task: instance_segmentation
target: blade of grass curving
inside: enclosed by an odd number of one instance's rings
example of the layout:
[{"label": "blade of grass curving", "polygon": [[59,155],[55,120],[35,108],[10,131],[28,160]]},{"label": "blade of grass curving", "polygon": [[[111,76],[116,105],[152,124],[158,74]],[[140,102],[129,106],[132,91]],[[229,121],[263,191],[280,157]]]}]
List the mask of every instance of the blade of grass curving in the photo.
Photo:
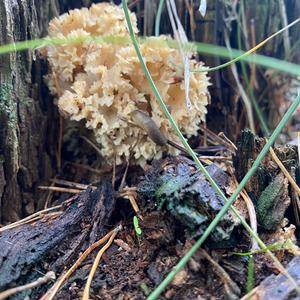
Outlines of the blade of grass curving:
[{"label": "blade of grass curving", "polygon": [[159,36],[160,34],[160,24],[162,12],[164,4],[164,0],[160,0],[156,16],[155,23],[155,36]]},{"label": "blade of grass curving", "polygon": [[251,255],[249,258],[247,272],[247,276],[246,291],[247,295],[254,287],[254,285],[255,273],[254,275],[255,269],[255,264],[254,257]]},{"label": "blade of grass curving", "polygon": [[130,40],[125,36],[77,36],[75,37],[61,37],[63,38],[55,37],[49,37],[38,39],[21,41],[0,46],[0,55],[8,53],[17,51],[21,51],[31,49],[36,49],[52,45],[61,45],[81,43],[92,43],[90,42],[99,43],[127,44]]},{"label": "blade of grass curving", "polygon": [[[300,66],[296,64],[271,57],[256,54],[255,56],[251,55],[243,56],[244,52],[237,49],[231,49],[230,53],[226,47],[210,44],[195,42],[191,42],[183,47],[189,51],[193,49],[199,53],[226,58],[239,58],[239,60],[249,63],[255,63],[263,67],[269,68],[289,74],[299,76],[300,72]],[[40,48],[51,45],[60,45],[76,43],[108,43],[124,45],[131,41],[127,36],[80,36],[78,37],[59,38],[55,37],[49,38],[49,37],[38,39],[22,41],[17,42],[0,46],[0,55],[17,51]],[[178,48],[177,42],[171,41],[166,41],[171,48]],[[138,38],[139,42],[143,43],[148,38]]]},{"label": "blade of grass curving", "polygon": [[[299,76],[300,72],[300,66],[292,63],[271,57],[266,56],[257,54],[255,56],[250,54],[251,55],[243,55],[247,53],[240,50],[235,49],[231,49],[231,53],[229,53],[227,48],[220,46],[209,44],[197,42],[189,42],[189,48],[194,46],[195,50],[199,53],[215,56],[221,57],[228,58],[234,57],[236,63],[239,60],[244,61],[248,63],[255,63],[262,66],[267,68],[271,68],[282,72],[291,74],[292,75]],[[203,73],[207,69],[201,70]],[[170,43],[171,46],[174,43]]]},{"label": "blade of grass curving", "polygon": [[[158,287],[153,292],[148,299],[152,300],[157,298],[174,277],[185,265],[191,257],[203,243],[227,211],[258,167],[260,163],[279,134],[282,129],[288,121],[291,116],[296,109],[300,102],[300,95],[290,107],[264,147],[251,168],[230,198],[229,201],[215,182],[210,176],[199,160],[197,156],[191,148],[179,129],[163,101],[157,88],[154,83],[140,51],[132,26],[126,0],[122,0],[122,4],[131,39],[137,55],[146,77],[158,101],[161,108],[179,137],[182,143],[197,165],[216,191],[226,202],[224,206],[200,238],[183,258],[179,262]],[[244,219],[234,207],[231,208],[249,233],[253,236],[262,249],[267,249],[267,247],[259,237],[253,232],[251,228]],[[270,251],[266,250],[269,255],[273,260],[275,264],[283,274],[285,274],[292,283],[300,295],[300,289],[295,281],[287,272],[275,256]]]},{"label": "blade of grass curving", "polygon": [[296,24],[300,21],[300,17],[288,25],[284,27],[270,36],[268,37],[257,45],[244,53],[240,56],[233,59],[228,62],[225,63],[218,66],[209,68],[205,70],[190,70],[193,72],[199,72],[214,71],[219,70],[228,66],[238,61],[254,52],[265,44],[276,36],[288,29]]}]

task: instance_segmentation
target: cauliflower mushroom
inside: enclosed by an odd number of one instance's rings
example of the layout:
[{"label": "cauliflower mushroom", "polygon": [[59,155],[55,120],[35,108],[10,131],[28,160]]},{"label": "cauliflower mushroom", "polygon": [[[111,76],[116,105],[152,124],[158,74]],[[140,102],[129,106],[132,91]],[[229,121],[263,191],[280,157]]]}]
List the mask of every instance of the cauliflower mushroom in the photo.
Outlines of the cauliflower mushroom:
[{"label": "cauliflower mushroom", "polygon": [[[58,96],[58,106],[61,113],[72,120],[85,120],[86,127],[93,130],[96,141],[100,144],[101,152],[106,159],[110,160],[116,157],[116,163],[120,164],[131,157],[135,164],[144,165],[147,160],[161,157],[163,152],[177,154],[178,150],[167,145],[160,145],[151,140],[146,131],[136,126],[132,126],[132,116],[135,111],[139,110],[151,117],[161,132],[166,138],[175,142],[179,141],[168,121],[164,116],[143,72],[133,46],[129,43],[125,44],[107,43],[97,43],[87,40],[81,43],[54,45],[47,46],[45,50],[51,69],[48,78],[48,85],[52,93]],[[209,98],[208,89],[209,81],[206,73],[191,73],[189,94],[192,106],[191,110],[186,109],[183,76],[182,71],[175,67],[182,64],[179,50],[169,47],[164,36],[147,38],[139,47],[154,81],[166,104],[170,107],[172,115],[180,129],[187,138],[196,135],[201,121],[205,121],[206,107]],[[89,8],[75,9],[52,20],[49,25],[49,36],[59,38],[93,37],[98,36],[128,36],[123,10],[118,6],[107,3],[94,4]],[[135,32],[137,33],[136,17],[132,12],[130,16]],[[200,63],[192,59],[189,62],[192,70]]]}]

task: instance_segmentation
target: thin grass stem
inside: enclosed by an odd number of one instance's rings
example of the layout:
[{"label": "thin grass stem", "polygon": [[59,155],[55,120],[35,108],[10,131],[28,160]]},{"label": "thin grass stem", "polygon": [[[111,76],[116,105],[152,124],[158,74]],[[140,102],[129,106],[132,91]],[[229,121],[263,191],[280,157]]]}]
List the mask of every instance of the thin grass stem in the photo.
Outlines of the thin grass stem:
[{"label": "thin grass stem", "polygon": [[157,11],[155,22],[155,36],[159,36],[160,34],[160,24],[162,12],[164,4],[164,0],[160,0],[159,5]]},{"label": "thin grass stem", "polygon": [[[215,67],[212,67],[206,70],[207,71],[214,71],[219,70],[228,66],[240,60],[244,57],[249,55],[254,52],[265,44],[276,36],[280,34],[291,27],[298,23],[300,21],[300,17],[298,18],[288,25],[284,27],[267,38],[258,44],[254,47],[244,53],[240,56],[233,59],[223,64],[219,65]],[[197,72],[205,72],[205,70],[200,70]],[[193,71],[196,72],[196,70]]]},{"label": "thin grass stem", "polygon": [[[226,202],[221,210],[207,228],[200,238],[191,248],[188,252],[179,262],[161,283],[150,295],[147,299],[152,300],[157,299],[162,292],[175,276],[185,265],[188,261],[199,248],[210,234],[215,228],[221,219],[230,207],[250,234],[254,237],[257,242],[262,249],[267,249],[267,247],[259,237],[253,232],[251,228],[235,208],[231,206],[248,181],[254,173],[281,131],[289,119],[300,103],[300,97],[299,95],[290,107],[264,147],[250,169],[228,201],[226,197],[219,187],[211,177],[198,158],[182,134],[167,108],[157,88],[154,83],[140,51],[137,40],[134,33],[130,18],[126,0],[122,0],[122,3],[125,16],[131,39],[142,68],[153,92],[157,99],[161,108],[171,124],[182,143],[197,165],[215,190]],[[281,264],[271,252],[267,250],[268,253],[282,273],[286,275],[293,284],[300,295],[300,289],[294,279],[289,275]]]}]

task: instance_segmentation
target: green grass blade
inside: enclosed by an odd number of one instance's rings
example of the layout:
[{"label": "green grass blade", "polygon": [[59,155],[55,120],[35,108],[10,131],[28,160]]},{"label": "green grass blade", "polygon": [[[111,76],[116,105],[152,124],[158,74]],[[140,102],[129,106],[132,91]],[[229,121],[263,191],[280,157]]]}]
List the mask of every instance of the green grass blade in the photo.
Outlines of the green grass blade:
[{"label": "green grass blade", "polygon": [[[206,71],[214,71],[219,70],[228,66],[240,60],[249,55],[261,47],[266,43],[272,39],[276,36],[280,34],[284,31],[288,29],[296,24],[300,21],[300,18],[298,18],[291,23],[280,30],[273,34],[267,38],[251,49],[244,53],[240,56],[233,59],[225,63],[215,67],[211,67]],[[201,71],[199,72],[205,72],[203,71],[199,70]]]},{"label": "green grass blade", "polygon": [[160,0],[156,16],[155,25],[155,36],[159,36],[160,34],[160,26],[161,16],[164,4],[164,0]]},{"label": "green grass blade", "polygon": [[[29,49],[33,49],[49,45],[58,45],[72,43],[94,42],[99,43],[115,43],[124,44],[128,43],[128,37],[123,37],[80,37],[75,39],[69,38],[54,38],[38,39],[34,40],[17,42],[12,44],[0,46],[0,54],[2,54]],[[225,196],[216,184],[211,178],[181,133],[168,111],[158,92],[146,67],[141,56],[139,50],[134,34],[131,37],[134,46],[148,80],[153,90],[155,95],[160,102],[161,107],[165,114],[167,116],[176,132],[181,139],[181,141],[204,174],[208,179],[216,191],[221,195],[223,199],[227,201]],[[263,56],[256,55],[256,57],[243,55],[238,59],[253,63],[254,62],[263,66],[279,70],[294,75],[300,75],[300,67],[294,64]],[[226,48],[207,44],[193,43],[190,45],[196,45],[198,52],[226,57],[230,57],[232,54],[237,57],[241,55],[242,52],[235,50],[230,54]],[[250,234],[254,235],[251,229],[244,219],[240,217],[237,211],[233,208],[232,208],[234,212],[240,219],[242,223]],[[260,246],[266,247],[256,234],[254,238],[258,241]],[[126,8],[128,13],[126,2],[123,0],[122,1],[126,16]],[[217,220],[211,228],[207,229],[211,231],[218,222]],[[230,204],[224,209],[223,213],[224,215]],[[204,241],[210,233],[209,232],[205,238],[204,236]],[[128,15],[129,22],[130,26],[130,20]],[[171,279],[175,276],[175,273]]]},{"label": "green grass blade", "polygon": [[59,38],[55,37],[49,38],[49,37],[38,39],[21,41],[13,43],[0,46],[0,55],[8,53],[17,51],[21,51],[29,49],[33,49],[40,48],[51,45],[64,45],[68,44],[89,43],[105,43],[122,44],[126,44],[130,42],[129,38],[125,36],[77,36],[75,37],[67,37]]},{"label": "green grass blade", "polygon": [[[252,167],[246,175],[245,177],[228,201],[226,197],[208,173],[199,160],[197,156],[191,148],[179,129],[163,101],[157,88],[154,83],[141,54],[132,26],[126,0],[122,0],[122,3],[131,39],[137,55],[146,77],[158,101],[161,108],[171,124],[182,143],[188,152],[216,191],[226,202],[222,210],[218,213],[216,217],[208,227],[200,238],[183,258],[179,262],[162,282],[152,293],[148,298],[148,300],[153,300],[157,298],[174,277],[185,265],[191,257],[203,243],[216,226],[221,219],[244,187],[259,165],[264,156],[267,154],[268,150],[299,104],[300,102],[300,96],[296,99],[287,112],[266,144],[262,151],[258,156]],[[256,240],[262,249],[266,249],[266,246],[252,230],[245,220],[240,216],[237,210],[233,207],[231,207],[246,229]],[[277,265],[279,265],[281,270],[290,280],[294,284],[296,289],[300,292],[300,290],[295,282],[284,269],[274,255],[267,251]]]},{"label": "green grass blade", "polygon": [[268,245],[266,249],[261,249],[253,251],[247,252],[234,252],[230,253],[230,255],[245,256],[253,256],[257,254],[265,253],[268,250],[272,251],[276,250],[287,249],[290,247],[289,243],[285,242],[283,243],[275,243]]},{"label": "green grass blade", "polygon": [[249,258],[247,272],[247,276],[246,291],[247,295],[254,287],[255,275],[255,264],[254,257],[251,255]]},{"label": "green grass blade", "polygon": [[[235,58],[235,63],[239,60],[244,61],[248,63],[254,63],[262,66],[266,68],[271,68],[282,72],[291,74],[292,75],[299,76],[300,72],[300,66],[292,63],[271,57],[266,56],[257,54],[255,55],[250,55],[246,56],[244,51],[233,49],[229,52],[227,48],[219,46],[204,43],[194,42],[190,45],[194,46],[197,52],[204,54],[221,57],[228,58],[230,59],[231,57]],[[195,71],[198,72],[199,70],[191,70],[191,72]],[[201,70],[203,72],[206,70]]]},{"label": "green grass blade", "polygon": [[[263,67],[272,69],[292,75],[299,76],[300,72],[300,66],[292,63],[274,58],[256,54],[257,55],[252,55],[244,56],[245,52],[235,49],[228,50],[227,48],[210,44],[194,42],[191,42],[184,46],[189,50],[194,48],[198,53],[227,58],[239,58],[239,60],[249,63],[254,63]],[[130,39],[126,36],[81,36],[83,37],[53,38],[46,38],[22,41],[17,42],[0,46],[0,55],[12,52],[38,48],[51,45],[59,45],[77,43],[108,43],[124,45],[129,43]],[[178,48],[176,41],[168,41],[169,47]],[[139,38],[139,42],[143,43],[146,38]],[[190,70],[198,72],[200,70]],[[205,69],[200,71],[206,71]]]}]

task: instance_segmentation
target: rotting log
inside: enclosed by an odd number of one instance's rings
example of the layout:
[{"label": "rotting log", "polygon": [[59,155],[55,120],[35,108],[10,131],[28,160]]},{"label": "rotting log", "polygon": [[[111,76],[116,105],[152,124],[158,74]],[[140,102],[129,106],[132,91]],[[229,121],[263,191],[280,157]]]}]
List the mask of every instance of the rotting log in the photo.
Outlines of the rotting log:
[{"label": "rotting log", "polygon": [[[6,230],[0,234],[0,243],[1,247],[0,258],[0,291],[27,283],[36,280],[41,274],[51,270],[57,273],[61,273],[64,267],[70,264],[75,259],[77,259],[80,253],[97,240],[105,233],[105,225],[108,224],[110,217],[115,205],[115,199],[110,180],[104,180],[99,188],[95,190],[89,188],[85,191],[67,201],[60,214],[54,215],[45,215],[42,219],[30,224],[21,225],[15,228]],[[25,292],[17,296],[23,299],[27,294]]]},{"label": "rotting log", "polygon": [[[255,288],[248,294],[243,297],[242,300],[251,299],[263,300],[274,299],[278,300],[291,299],[298,299],[297,293],[294,288],[290,281],[282,274],[277,275],[272,274],[263,280],[260,285]],[[299,278],[300,270],[300,257],[298,256],[290,261],[286,267],[287,271],[294,280],[299,284],[300,282]]]}]

